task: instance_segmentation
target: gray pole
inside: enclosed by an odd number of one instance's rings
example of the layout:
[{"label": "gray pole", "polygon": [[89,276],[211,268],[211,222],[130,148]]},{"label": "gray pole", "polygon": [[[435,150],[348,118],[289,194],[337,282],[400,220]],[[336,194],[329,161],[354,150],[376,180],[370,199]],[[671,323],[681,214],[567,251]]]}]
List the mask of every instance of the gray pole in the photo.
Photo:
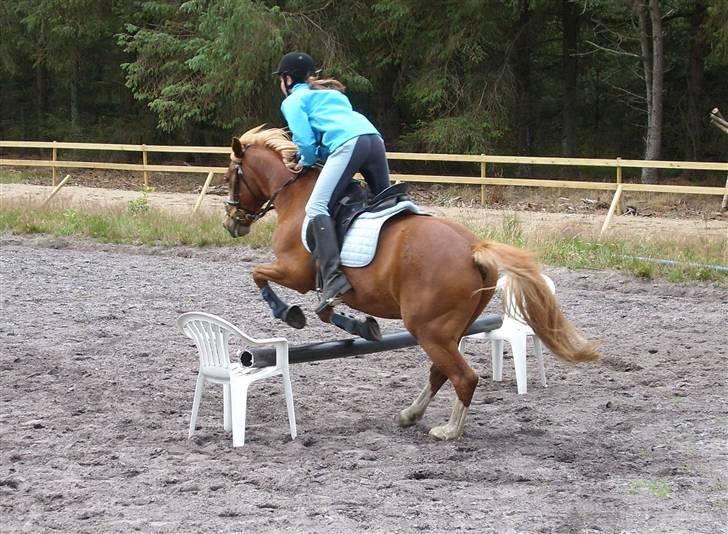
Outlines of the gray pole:
[{"label": "gray pole", "polygon": [[[417,345],[417,340],[407,330],[384,335],[382,341],[370,341],[359,338],[315,343],[289,347],[289,360],[290,364],[341,358],[398,349]],[[250,367],[261,368],[275,365],[275,349],[271,348],[256,349],[246,350],[240,354],[240,360],[243,367]],[[499,328],[502,323],[502,317],[492,314],[486,314],[474,322],[466,334],[467,335],[490,331]]]}]

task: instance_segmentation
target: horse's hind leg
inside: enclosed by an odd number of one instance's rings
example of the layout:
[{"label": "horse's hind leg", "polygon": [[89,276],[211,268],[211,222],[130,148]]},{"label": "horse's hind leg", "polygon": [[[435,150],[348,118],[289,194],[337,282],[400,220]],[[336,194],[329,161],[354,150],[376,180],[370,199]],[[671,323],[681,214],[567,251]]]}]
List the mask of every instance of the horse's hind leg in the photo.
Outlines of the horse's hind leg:
[{"label": "horse's hind leg", "polygon": [[400,412],[398,420],[399,424],[404,427],[410,426],[421,420],[432,399],[447,380],[447,376],[441,372],[433,365],[430,370],[430,377],[428,382],[420,394],[409,407]]},{"label": "horse's hind leg", "polygon": [[330,317],[330,322],[340,328],[351,334],[356,335],[370,341],[382,341],[382,336],[380,328],[376,320],[372,316],[367,316],[363,321],[349,314],[333,312]]},{"label": "horse's hind leg", "polygon": [[318,313],[319,318],[324,322],[332,324],[351,334],[358,336],[371,341],[382,341],[382,336],[380,328],[376,320],[372,316],[367,316],[364,320],[358,319],[352,315],[344,313],[334,312],[332,307],[328,306]]},{"label": "horse's hind leg", "polygon": [[453,339],[446,342],[440,342],[433,340],[420,340],[420,344],[432,361],[434,366],[438,368],[452,383],[457,395],[450,419],[445,425],[434,427],[430,430],[430,435],[443,440],[458,439],[462,434],[464,429],[465,417],[479,379],[477,374],[462,356],[458,350],[458,341]]}]

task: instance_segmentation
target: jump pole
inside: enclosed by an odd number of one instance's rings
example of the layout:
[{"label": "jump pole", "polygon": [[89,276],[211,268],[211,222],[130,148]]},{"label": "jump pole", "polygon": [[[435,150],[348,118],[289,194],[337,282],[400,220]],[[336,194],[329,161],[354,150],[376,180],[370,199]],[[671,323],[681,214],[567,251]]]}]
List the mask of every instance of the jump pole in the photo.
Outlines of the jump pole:
[{"label": "jump pole", "polygon": [[[405,330],[384,335],[382,341],[370,341],[359,338],[314,343],[288,347],[288,364],[302,363],[342,358],[399,349],[414,346],[418,344],[413,335]],[[260,368],[274,366],[276,362],[276,351],[272,347],[243,351],[240,355],[241,366],[248,368]],[[502,317],[494,314],[485,314],[472,324],[465,336],[491,331],[499,328],[502,324]]]}]

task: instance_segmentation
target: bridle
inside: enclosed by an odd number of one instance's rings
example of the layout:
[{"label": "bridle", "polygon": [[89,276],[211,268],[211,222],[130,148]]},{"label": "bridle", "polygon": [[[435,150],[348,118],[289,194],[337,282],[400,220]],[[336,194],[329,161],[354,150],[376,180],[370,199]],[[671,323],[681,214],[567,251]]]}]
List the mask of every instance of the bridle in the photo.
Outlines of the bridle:
[{"label": "bridle", "polygon": [[[252,210],[240,205],[240,187],[241,181],[255,201],[260,198],[253,190],[246,179],[242,164],[242,156],[247,148],[247,144],[243,149],[243,153],[240,158],[231,156],[231,160],[235,165],[235,173],[233,183],[230,184],[230,197],[226,200],[225,207],[227,216],[237,222],[249,226],[261,218],[271,210],[275,209],[275,201],[278,195],[287,187],[297,180],[300,174],[295,174],[288,179],[281,187],[277,189],[260,209],[256,210]],[[239,212],[244,213],[241,217]]]}]

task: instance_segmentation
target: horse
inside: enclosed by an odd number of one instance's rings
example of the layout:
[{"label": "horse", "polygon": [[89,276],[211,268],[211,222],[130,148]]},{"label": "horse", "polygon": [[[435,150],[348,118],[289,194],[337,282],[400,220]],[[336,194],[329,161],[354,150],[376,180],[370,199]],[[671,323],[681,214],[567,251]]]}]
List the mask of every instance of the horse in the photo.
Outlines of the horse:
[{"label": "horse", "polygon": [[[529,251],[493,241],[480,240],[464,226],[443,218],[404,213],[390,220],[384,225],[374,260],[365,267],[342,269],[354,288],[343,295],[343,304],[376,318],[401,319],[431,361],[429,380],[412,404],[399,413],[398,423],[405,428],[421,420],[430,402],[448,379],[453,385],[456,395],[449,421],[430,430],[431,435],[443,441],[462,437],[466,417],[479,377],[459,351],[459,342],[471,324],[481,313],[493,295],[500,271],[507,271],[512,306],[554,355],[567,362],[595,361],[599,358],[595,343],[584,338],[566,318],[541,274],[541,268]],[[298,169],[294,157],[297,149],[285,130],[258,126],[233,139],[229,165],[224,177],[229,189],[224,226],[234,238],[246,235],[252,225],[270,210],[276,209],[277,220],[272,239],[275,262],[256,265],[251,276],[276,316],[298,329],[306,324],[300,308],[282,302],[269,285],[270,281],[304,294],[316,288],[314,259],[302,244],[301,229],[305,215],[304,208],[318,175],[318,169]],[[331,322],[330,308],[318,315],[323,321]]]}]

